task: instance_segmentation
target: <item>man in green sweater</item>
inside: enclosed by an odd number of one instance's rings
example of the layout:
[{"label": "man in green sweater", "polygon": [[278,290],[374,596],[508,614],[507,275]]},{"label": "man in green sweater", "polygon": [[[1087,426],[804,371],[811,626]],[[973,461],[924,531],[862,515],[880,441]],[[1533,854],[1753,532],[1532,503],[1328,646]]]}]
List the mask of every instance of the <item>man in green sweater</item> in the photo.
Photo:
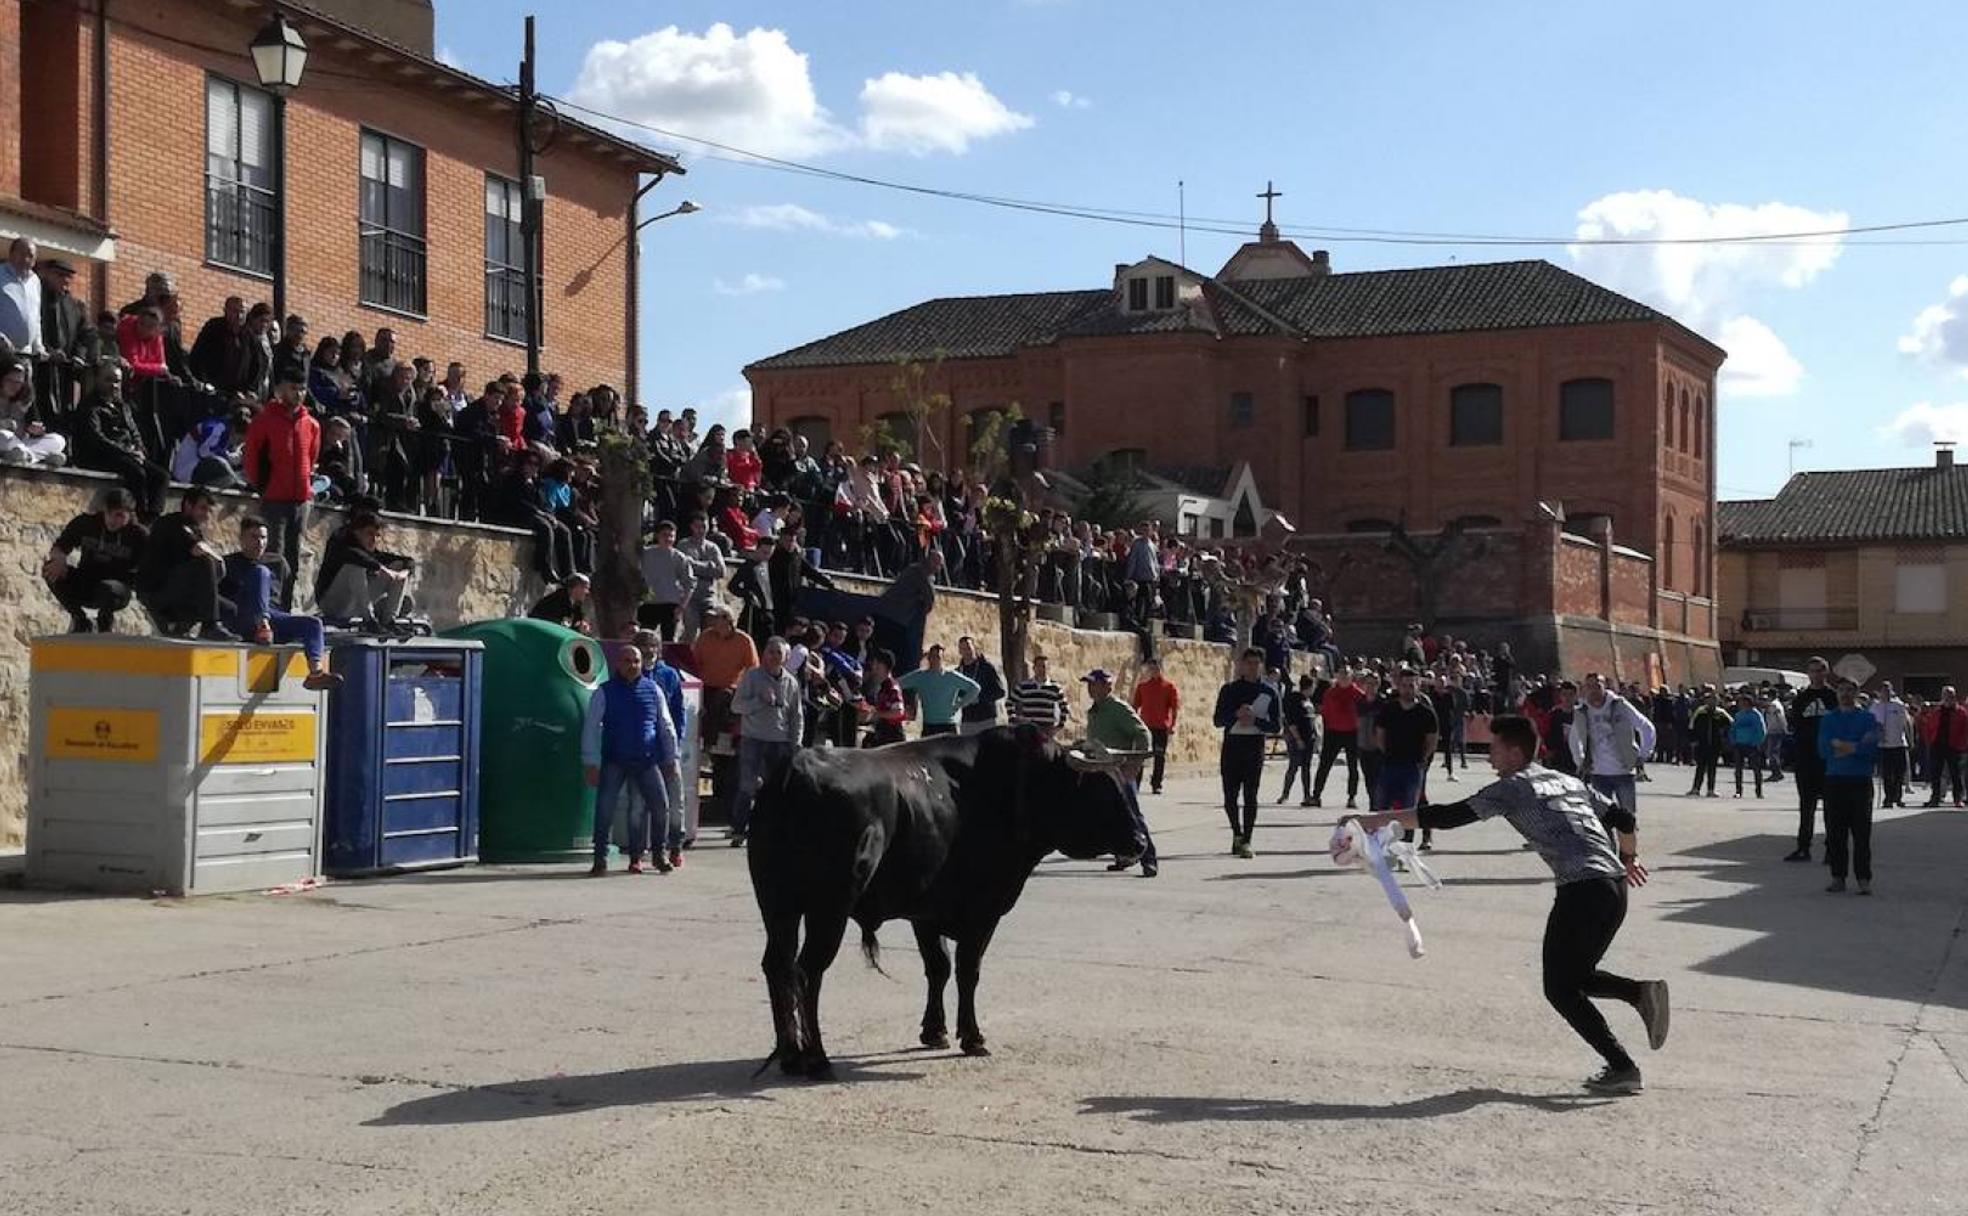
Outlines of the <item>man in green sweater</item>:
[{"label": "man in green sweater", "polygon": [[936,644],[929,647],[925,655],[927,665],[901,677],[899,684],[902,689],[915,695],[920,706],[922,720],[921,737],[958,733],[959,712],[978,697],[980,690],[978,683],[960,672],[945,667],[943,645]]},{"label": "man in green sweater", "polygon": [[[1144,754],[1152,751],[1152,740],[1148,729],[1131,705],[1114,697],[1111,672],[1096,667],[1081,679],[1087,687],[1090,703],[1086,716],[1086,738],[1088,743],[1110,752]],[[1158,856],[1139,804],[1138,787],[1142,765],[1140,759],[1129,759],[1117,771],[1130,812],[1140,837],[1148,844],[1139,858],[1116,858],[1109,871],[1127,870],[1139,859],[1144,878],[1158,875]]]}]

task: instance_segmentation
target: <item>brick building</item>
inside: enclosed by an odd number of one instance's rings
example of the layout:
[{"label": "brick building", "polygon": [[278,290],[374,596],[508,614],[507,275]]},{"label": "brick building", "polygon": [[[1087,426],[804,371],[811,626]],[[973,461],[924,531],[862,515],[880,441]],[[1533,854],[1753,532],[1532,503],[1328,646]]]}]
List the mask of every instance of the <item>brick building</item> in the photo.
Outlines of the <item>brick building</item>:
[{"label": "brick building", "polygon": [[[953,407],[937,418],[936,451],[961,453],[983,417],[1012,403],[1051,429],[1051,463],[1073,469],[1118,456],[1147,469],[1250,466],[1261,501],[1297,527],[1300,545],[1357,551],[1359,536],[1386,537],[1398,523],[1419,536],[1444,529],[1530,536],[1531,569],[1565,569],[1546,553],[1599,545],[1618,587],[1593,585],[1570,602],[1542,577],[1511,582],[1509,598],[1440,622],[1474,634],[1525,637],[1524,621],[1555,621],[1590,603],[1593,621],[1657,638],[1628,648],[1694,657],[1666,663],[1669,671],[1713,668],[1714,382],[1725,352],[1663,314],[1541,260],[1337,274],[1324,250],[1307,255],[1267,224],[1213,276],[1154,257],[1116,267],[1102,289],[932,300],[756,362],[746,369],[757,418],[851,441],[871,425],[913,440],[896,388],[898,361],[923,362]],[[1411,588],[1392,587],[1354,606],[1371,622],[1392,623],[1417,602]],[[1535,629],[1543,664],[1570,666],[1559,633]],[[1552,516],[1571,539],[1552,549],[1533,535]]]},{"label": "brick building", "polygon": [[1863,681],[1881,679],[1932,697],[1945,684],[1968,680],[1968,598],[1953,593],[1968,586],[1968,469],[1955,465],[1953,447],[1943,444],[1927,467],[1797,473],[1770,499],[1718,503],[1718,603],[1724,656],[1730,663],[1796,670],[1812,655],[1823,655],[1840,671]]},{"label": "brick building", "polygon": [[[430,0],[316,0],[278,6],[308,42],[307,75],[285,103],[284,173],[277,172],[274,100],[260,88],[246,47],[273,10],[251,0],[0,0],[0,236],[31,235],[45,253],[90,260],[76,290],[100,309],[135,299],[152,269],[175,275],[189,327],[212,315],[226,295],[271,300],[275,207],[286,209],[286,308],[309,318],[315,335],[392,326],[404,351],[463,361],[476,379],[524,365],[525,301],[520,269],[517,104],[513,91],[435,61]],[[546,185],[541,224],[542,363],[577,384],[634,385],[636,332],[633,234],[642,184],[683,170],[674,160],[564,117],[540,125],[535,173]]]}]

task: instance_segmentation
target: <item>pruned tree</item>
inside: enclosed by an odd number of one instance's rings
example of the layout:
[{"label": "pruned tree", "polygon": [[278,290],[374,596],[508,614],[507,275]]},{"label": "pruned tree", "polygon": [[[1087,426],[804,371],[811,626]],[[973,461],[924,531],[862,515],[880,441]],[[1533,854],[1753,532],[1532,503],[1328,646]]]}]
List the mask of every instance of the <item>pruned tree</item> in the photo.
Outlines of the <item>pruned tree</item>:
[{"label": "pruned tree", "polygon": [[1383,544],[1384,551],[1400,559],[1409,569],[1415,588],[1416,617],[1426,631],[1433,632],[1438,614],[1440,588],[1452,571],[1466,562],[1487,554],[1490,546],[1486,537],[1468,535],[1464,521],[1455,519],[1438,532],[1432,542],[1423,543],[1407,532],[1404,516],[1394,527]]},{"label": "pruned tree", "polygon": [[967,457],[968,467],[973,479],[988,485],[1010,473],[1009,435],[1025,419],[1020,403],[1014,401],[1002,409],[987,408],[974,411],[971,416],[984,415],[983,421],[969,438]]},{"label": "pruned tree", "polygon": [[948,392],[937,387],[944,356],[939,350],[928,363],[906,358],[898,361],[890,386],[893,395],[912,424],[916,459],[928,466],[943,467],[943,445],[938,435],[939,419],[951,410],[952,399]]},{"label": "pruned tree", "polygon": [[631,429],[604,433],[599,442],[601,491],[598,509],[598,539],[593,593],[600,637],[629,638],[645,590],[640,565],[644,505],[651,490],[647,448],[642,435]]}]

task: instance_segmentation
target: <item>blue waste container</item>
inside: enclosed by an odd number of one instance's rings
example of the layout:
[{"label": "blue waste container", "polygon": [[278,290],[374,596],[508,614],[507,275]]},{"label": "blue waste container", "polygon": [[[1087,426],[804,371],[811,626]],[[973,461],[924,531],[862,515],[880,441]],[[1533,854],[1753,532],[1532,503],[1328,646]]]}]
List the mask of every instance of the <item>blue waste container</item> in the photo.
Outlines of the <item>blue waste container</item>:
[{"label": "blue waste container", "polygon": [[421,639],[408,643],[356,637],[330,646],[329,667],[346,681],[329,699],[327,784],[324,809],[323,872],[342,877],[461,864],[477,860],[480,753],[480,712],[483,648],[479,642],[451,639]]}]

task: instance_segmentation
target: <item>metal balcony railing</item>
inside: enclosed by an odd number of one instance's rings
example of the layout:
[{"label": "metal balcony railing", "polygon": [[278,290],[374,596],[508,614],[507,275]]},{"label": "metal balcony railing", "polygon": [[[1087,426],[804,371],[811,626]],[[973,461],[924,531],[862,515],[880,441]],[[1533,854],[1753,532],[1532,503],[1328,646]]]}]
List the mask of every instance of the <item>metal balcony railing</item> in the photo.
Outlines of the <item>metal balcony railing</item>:
[{"label": "metal balcony railing", "polygon": [[242,182],[208,175],[206,185],[206,258],[211,262],[263,275],[272,274],[277,202],[274,191]]},{"label": "metal balcony railing", "polygon": [[363,303],[420,315],[427,313],[426,274],[426,243],[422,238],[387,229],[363,227],[360,231],[360,299]]}]

